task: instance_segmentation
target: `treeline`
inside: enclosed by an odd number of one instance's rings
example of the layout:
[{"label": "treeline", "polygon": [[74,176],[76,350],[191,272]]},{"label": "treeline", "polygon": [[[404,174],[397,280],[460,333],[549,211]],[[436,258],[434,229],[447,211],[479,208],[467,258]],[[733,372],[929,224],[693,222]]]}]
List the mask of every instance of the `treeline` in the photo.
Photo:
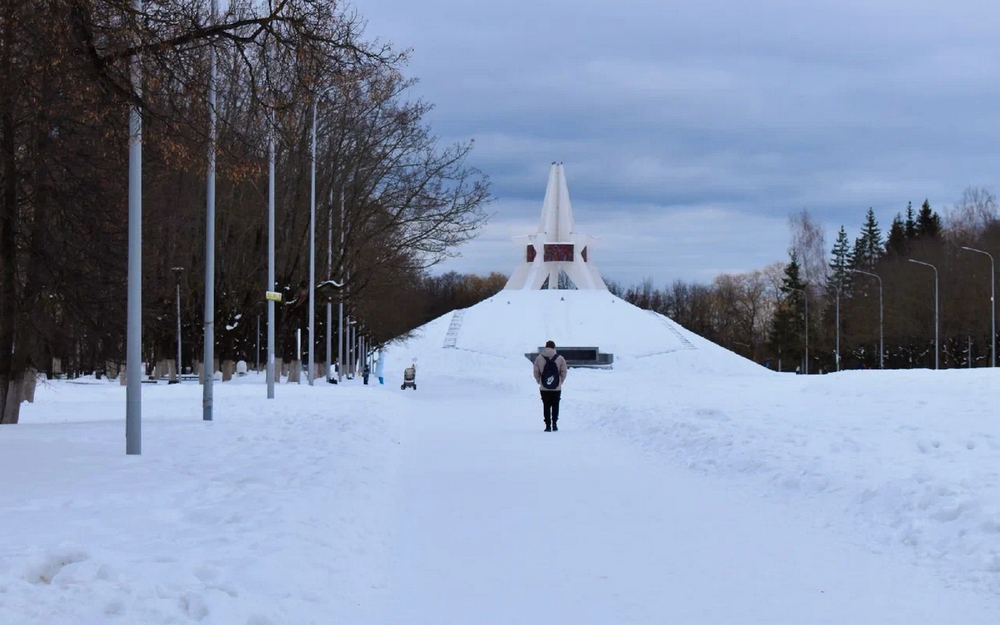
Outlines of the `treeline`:
[{"label": "treeline", "polygon": [[[316,277],[347,282],[343,291],[325,289],[317,303],[317,340],[326,333],[324,302],[341,298],[374,345],[405,332],[422,309],[400,296],[427,279],[427,270],[480,230],[491,195],[487,177],[465,163],[472,143],[441,145],[426,122],[430,104],[407,96],[406,55],[365,36],[361,15],[336,0],[230,1],[224,14],[212,19],[209,1],[165,0],[135,4],[108,0],[6,0],[0,4],[0,422],[16,422],[21,382],[30,368],[49,372],[57,358],[65,371],[89,372],[124,359],[127,260],[129,108],[136,105],[142,114],[143,208],[143,354],[148,361],[172,357],[176,349],[176,289],[180,287],[184,365],[202,356],[206,242],[206,173],[209,149],[207,84],[212,50],[218,65],[215,316],[216,355],[222,359],[251,355],[258,339],[255,318],[265,310],[264,290],[280,290],[286,298],[277,315],[277,356],[294,357],[296,329],[307,326],[313,114],[316,110]],[[267,285],[268,139],[276,141],[276,283]]]},{"label": "treeline", "polygon": [[[788,262],[745,273],[719,275],[709,286],[677,282],[665,289],[656,289],[651,280],[626,288],[612,284],[612,289],[633,304],[663,313],[693,331],[744,356],[777,369],[817,372],[837,369],[838,299],[839,303],[839,368],[902,368],[935,366],[935,269],[911,261],[930,264],[937,270],[939,296],[938,323],[940,367],[988,366],[991,362],[991,289],[994,279],[989,258],[975,249],[996,256],[1000,253],[1000,214],[995,196],[982,188],[968,188],[960,200],[942,216],[925,200],[918,210],[909,205],[895,217],[885,233],[870,208],[865,216],[859,236],[852,243],[842,226],[833,245],[827,248],[822,228],[805,212],[792,218],[792,242]],[[882,317],[880,321],[880,281]]]}]

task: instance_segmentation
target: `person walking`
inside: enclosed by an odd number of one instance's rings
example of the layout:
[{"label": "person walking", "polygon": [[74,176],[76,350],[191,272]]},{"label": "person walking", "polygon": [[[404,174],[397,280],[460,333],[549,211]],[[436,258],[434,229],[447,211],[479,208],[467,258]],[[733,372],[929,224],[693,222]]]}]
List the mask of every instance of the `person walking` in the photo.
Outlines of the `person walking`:
[{"label": "person walking", "polygon": [[558,431],[557,425],[562,386],[567,376],[568,369],[565,359],[557,353],[555,343],[550,339],[534,362],[534,377],[540,388],[540,392],[543,405],[543,414],[546,432]]},{"label": "person walking", "polygon": [[384,367],[385,355],[381,349],[378,352],[378,358],[376,364],[375,374],[378,380],[380,385],[384,385]]}]

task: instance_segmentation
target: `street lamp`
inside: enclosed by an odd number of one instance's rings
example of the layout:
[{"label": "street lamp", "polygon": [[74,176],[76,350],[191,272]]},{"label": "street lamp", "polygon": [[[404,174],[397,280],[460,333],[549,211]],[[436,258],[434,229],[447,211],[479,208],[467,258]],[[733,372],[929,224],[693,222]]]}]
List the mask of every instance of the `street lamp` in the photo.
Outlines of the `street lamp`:
[{"label": "street lamp", "polygon": [[[344,319],[344,293],[349,294],[349,286],[339,293],[338,318],[338,359],[340,363],[338,370],[338,382],[342,382],[345,358],[343,334],[345,330]],[[339,272],[342,285],[347,285],[349,281],[349,274],[345,277],[344,272],[343,259],[345,255],[345,238],[344,217],[346,197],[344,191],[344,178],[342,175],[340,194],[340,259]],[[363,167],[354,168],[355,175],[359,172],[374,169],[378,163],[374,163]]]},{"label": "street lamp", "polygon": [[[142,271],[142,202],[141,198],[142,182],[142,118],[137,102],[140,92],[139,59],[135,56],[130,60],[131,87],[137,98],[129,108],[129,119],[128,248],[127,293],[126,381],[126,455],[141,455],[141,417],[142,337],[141,315],[142,297],[141,277]],[[142,0],[135,0],[134,5],[137,16],[142,11]]]},{"label": "street lamp", "polygon": [[883,292],[882,281],[880,277],[874,273],[855,269],[851,269],[850,272],[866,275],[878,279],[879,287],[879,355],[880,369],[884,368],[883,331]]},{"label": "street lamp", "polygon": [[[995,303],[995,277],[994,260],[992,255],[985,251],[969,247],[962,246],[961,249],[972,252],[983,254],[989,257],[991,265],[990,279],[991,285],[991,335],[991,367],[996,367],[996,326]],[[970,363],[971,361],[971,352],[970,354]]]},{"label": "street lamp", "polygon": [[835,324],[836,332],[836,338],[835,359],[836,371],[839,372],[841,359],[840,350],[840,304],[841,290],[840,286],[834,285],[836,292]]},{"label": "street lamp", "polygon": [[348,365],[348,375],[349,379],[353,379],[355,350],[354,347],[354,341],[356,320],[348,317],[346,323],[347,340],[346,353],[346,358]]},{"label": "street lamp", "polygon": [[[267,291],[275,290],[275,146],[275,119],[272,111],[271,118],[271,126],[269,136],[269,170],[268,193],[268,254]],[[268,352],[266,366],[267,399],[274,399],[275,369],[275,300],[269,295],[267,299],[267,348]]]},{"label": "street lamp", "polygon": [[[204,340],[204,357],[203,372],[207,367],[207,374],[204,378],[203,395],[203,420],[210,422],[213,418],[214,346],[214,315],[215,241],[215,185],[217,126],[216,93],[216,55],[214,45],[209,45],[210,71],[208,96],[209,134],[207,180],[206,250],[205,271]],[[211,24],[217,23],[218,0],[211,0]]]},{"label": "street lamp", "polygon": [[176,290],[177,335],[177,356],[176,367],[177,383],[181,381],[182,336],[181,313],[180,286],[180,277],[185,268],[177,266],[172,268],[172,272],[175,274]]},{"label": "street lamp", "polygon": [[310,248],[308,322],[308,333],[310,344],[309,352],[308,381],[309,385],[314,385],[315,359],[315,244],[316,208],[316,172],[317,114],[318,102],[338,86],[331,86],[318,93],[313,100],[312,112],[313,116],[312,123],[310,197],[310,229],[309,242]]},{"label": "street lamp", "polygon": [[939,308],[938,287],[938,270],[934,265],[924,262],[908,258],[909,262],[930,267],[934,270],[935,280],[935,370],[939,369],[939,329],[938,312]]},{"label": "street lamp", "polygon": [[788,290],[800,292],[804,294],[805,330],[805,358],[804,373],[809,374],[809,335],[808,312],[808,294],[806,289],[800,289],[788,287]]}]

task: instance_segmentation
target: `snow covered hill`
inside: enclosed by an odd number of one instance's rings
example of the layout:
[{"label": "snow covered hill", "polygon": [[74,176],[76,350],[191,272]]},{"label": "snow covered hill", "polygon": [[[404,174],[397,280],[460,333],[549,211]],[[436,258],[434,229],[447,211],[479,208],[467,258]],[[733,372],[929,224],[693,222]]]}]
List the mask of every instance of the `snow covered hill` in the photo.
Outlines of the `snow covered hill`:
[{"label": "snow covered hill", "polygon": [[[464,352],[508,360],[510,366],[522,367],[527,353],[534,352],[549,339],[560,346],[597,347],[603,353],[614,354],[616,368],[664,367],[707,374],[726,375],[732,374],[767,375],[766,369],[687,330],[666,317],[637,307],[607,292],[600,291],[552,290],[532,291],[506,290],[472,307],[447,314],[417,330],[413,339],[390,350],[393,358],[435,362],[449,355],[442,350],[453,348]],[[494,360],[494,368],[500,368],[499,360]]]}]

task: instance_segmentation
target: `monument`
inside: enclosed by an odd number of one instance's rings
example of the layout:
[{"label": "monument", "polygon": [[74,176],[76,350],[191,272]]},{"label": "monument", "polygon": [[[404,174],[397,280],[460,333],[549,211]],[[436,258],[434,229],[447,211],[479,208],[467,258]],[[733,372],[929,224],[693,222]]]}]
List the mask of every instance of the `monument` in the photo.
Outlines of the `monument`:
[{"label": "monument", "polygon": [[522,264],[514,271],[504,290],[526,290],[559,289],[562,283],[559,278],[564,274],[570,283],[578,290],[607,291],[606,286],[597,269],[589,260],[589,249],[594,241],[592,237],[578,233],[576,229],[563,164],[552,163],[541,215],[541,222],[537,233],[513,238],[525,255]]}]

